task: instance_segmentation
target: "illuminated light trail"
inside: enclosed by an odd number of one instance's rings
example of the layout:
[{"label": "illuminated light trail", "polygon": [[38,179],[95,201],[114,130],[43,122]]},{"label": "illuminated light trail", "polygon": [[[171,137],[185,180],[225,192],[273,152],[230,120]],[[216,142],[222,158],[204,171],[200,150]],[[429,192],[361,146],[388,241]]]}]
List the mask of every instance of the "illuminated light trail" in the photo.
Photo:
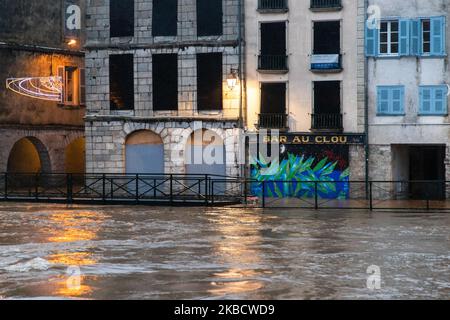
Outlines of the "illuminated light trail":
[{"label": "illuminated light trail", "polygon": [[62,81],[61,77],[53,77],[38,77],[16,78],[10,78],[6,80],[6,88],[16,93],[27,97],[49,101],[62,102]]}]

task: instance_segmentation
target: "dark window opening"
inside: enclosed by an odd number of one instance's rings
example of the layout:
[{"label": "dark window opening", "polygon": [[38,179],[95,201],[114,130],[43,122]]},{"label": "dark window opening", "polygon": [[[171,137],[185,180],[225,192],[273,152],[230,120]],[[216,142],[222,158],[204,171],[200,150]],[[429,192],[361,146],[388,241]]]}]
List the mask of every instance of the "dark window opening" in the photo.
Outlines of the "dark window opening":
[{"label": "dark window opening", "polygon": [[177,36],[177,25],[178,15],[177,0],[153,0],[153,7],[152,30],[152,34],[154,37],[159,36]]},{"label": "dark window opening", "polygon": [[312,116],[312,129],[343,129],[343,120],[341,112],[341,83],[338,81],[321,81],[319,82],[314,82],[314,113]]},{"label": "dark window opening", "polygon": [[445,199],[445,176],[445,146],[412,146],[409,148],[410,180],[413,181],[410,185],[410,193],[412,199],[420,199],[441,200]]},{"label": "dark window opening", "polygon": [[287,121],[286,98],[286,83],[261,83],[261,112],[259,116],[259,128],[274,129],[282,129],[287,128]]},{"label": "dark window opening", "polygon": [[197,0],[197,36],[218,36],[223,34],[223,7],[222,0]]},{"label": "dark window opening", "polygon": [[340,30],[340,21],[330,21],[328,22],[314,22],[314,54],[340,54],[341,49]]},{"label": "dark window opening", "polygon": [[286,114],[286,83],[262,83],[261,86],[261,114]]},{"label": "dark window opening", "polygon": [[259,69],[264,70],[287,70],[287,58],[286,54],[287,50],[286,39],[286,22],[277,22],[275,23],[261,23],[261,47],[260,51],[261,53],[259,61]]},{"label": "dark window opening", "polygon": [[110,37],[130,37],[134,36],[134,0],[110,0]]},{"label": "dark window opening", "polygon": [[223,110],[223,62],[222,53],[212,53],[208,54],[197,54],[197,75],[198,97],[198,111],[217,110]]},{"label": "dark window opening", "polygon": [[178,110],[178,54],[159,54],[153,56],[153,110],[156,111],[174,111]]},{"label": "dark window opening", "polygon": [[111,110],[134,110],[134,69],[133,54],[125,54],[123,55],[110,55],[110,104]]}]

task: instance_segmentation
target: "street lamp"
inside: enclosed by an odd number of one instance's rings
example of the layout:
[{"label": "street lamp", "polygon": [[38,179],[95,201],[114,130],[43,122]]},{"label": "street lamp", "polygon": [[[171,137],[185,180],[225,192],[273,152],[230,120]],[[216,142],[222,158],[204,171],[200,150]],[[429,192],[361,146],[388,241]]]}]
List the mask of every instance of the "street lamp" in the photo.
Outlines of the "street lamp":
[{"label": "street lamp", "polygon": [[231,69],[231,71],[227,78],[227,80],[228,86],[231,91],[236,87],[239,77],[238,76],[238,70],[236,69]]}]

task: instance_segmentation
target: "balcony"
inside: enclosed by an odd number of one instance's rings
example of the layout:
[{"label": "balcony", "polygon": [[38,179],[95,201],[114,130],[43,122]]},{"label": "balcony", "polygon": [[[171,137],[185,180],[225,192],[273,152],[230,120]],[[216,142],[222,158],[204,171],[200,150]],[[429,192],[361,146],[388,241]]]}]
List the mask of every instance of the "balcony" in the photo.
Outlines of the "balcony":
[{"label": "balcony", "polygon": [[342,9],[342,5],[341,0],[311,0],[310,9],[312,11],[338,11]]},{"label": "balcony", "polygon": [[313,54],[311,57],[311,71],[318,73],[337,73],[342,71],[342,56],[339,54]]},{"label": "balcony", "polygon": [[279,113],[281,114],[261,114],[259,115],[258,126],[257,124],[258,129],[277,129],[284,130],[288,129],[288,116],[287,114],[283,114]]},{"label": "balcony", "polygon": [[334,114],[313,114],[311,115],[312,119],[312,126],[311,130],[322,131],[343,131],[343,115],[341,114],[336,113]]},{"label": "balcony", "polygon": [[258,59],[258,71],[265,73],[287,73],[288,71],[288,57],[285,55],[260,55]]},{"label": "balcony", "polygon": [[289,0],[258,0],[258,12],[263,13],[283,13],[288,12],[288,6],[287,1]]}]

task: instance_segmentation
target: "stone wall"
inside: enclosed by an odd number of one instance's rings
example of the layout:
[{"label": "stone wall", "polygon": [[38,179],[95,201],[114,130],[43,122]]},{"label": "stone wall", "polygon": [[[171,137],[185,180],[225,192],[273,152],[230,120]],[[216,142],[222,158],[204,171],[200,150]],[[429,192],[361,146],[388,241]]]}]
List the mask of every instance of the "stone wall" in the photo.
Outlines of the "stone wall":
[{"label": "stone wall", "polygon": [[211,130],[219,136],[224,142],[226,153],[227,175],[232,176],[237,176],[240,169],[236,161],[236,156],[239,152],[239,130],[234,122],[208,122],[180,120],[156,121],[116,120],[112,118],[101,117],[97,118],[89,118],[86,124],[86,144],[87,172],[92,173],[125,173],[125,149],[127,137],[133,133],[142,130],[149,130],[160,136],[164,144],[165,174],[186,174],[185,152],[188,140],[195,131],[203,129]]},{"label": "stone wall", "polygon": [[39,141],[39,146],[43,148],[37,148],[39,153],[47,153],[50,161],[45,167],[48,167],[49,171],[55,173],[65,173],[65,151],[68,146],[77,139],[84,136],[84,132],[82,128],[72,127],[74,128],[57,128],[53,126],[48,127],[42,126],[38,127],[12,126],[0,126],[0,134],[1,138],[0,151],[0,172],[7,172],[8,158],[10,153],[15,143],[24,138],[30,138],[33,140]]},{"label": "stone wall", "polygon": [[[230,90],[225,79],[232,69],[239,69],[238,40],[239,21],[238,10],[239,0],[223,0],[223,36],[197,37],[196,8],[196,0],[178,0],[178,35],[174,37],[152,37],[152,12],[153,8],[151,0],[135,0],[135,31],[133,37],[110,38],[109,0],[98,0],[88,2],[87,13],[87,49],[86,60],[87,82],[87,100],[86,135],[87,171],[93,173],[124,173],[126,168],[125,159],[125,145],[127,136],[139,130],[150,130],[159,135],[164,143],[165,173],[185,173],[185,152],[187,140],[194,131],[204,128],[213,130],[224,140],[227,160],[227,174],[235,176],[240,172],[236,162],[236,154],[239,146],[237,128],[240,101],[238,89]],[[218,112],[197,112],[197,75],[196,54],[223,52],[223,110]],[[178,111],[153,112],[152,79],[152,55],[165,53],[178,54]],[[134,94],[135,102],[133,111],[110,111],[109,64],[110,54],[134,54]]]}]

